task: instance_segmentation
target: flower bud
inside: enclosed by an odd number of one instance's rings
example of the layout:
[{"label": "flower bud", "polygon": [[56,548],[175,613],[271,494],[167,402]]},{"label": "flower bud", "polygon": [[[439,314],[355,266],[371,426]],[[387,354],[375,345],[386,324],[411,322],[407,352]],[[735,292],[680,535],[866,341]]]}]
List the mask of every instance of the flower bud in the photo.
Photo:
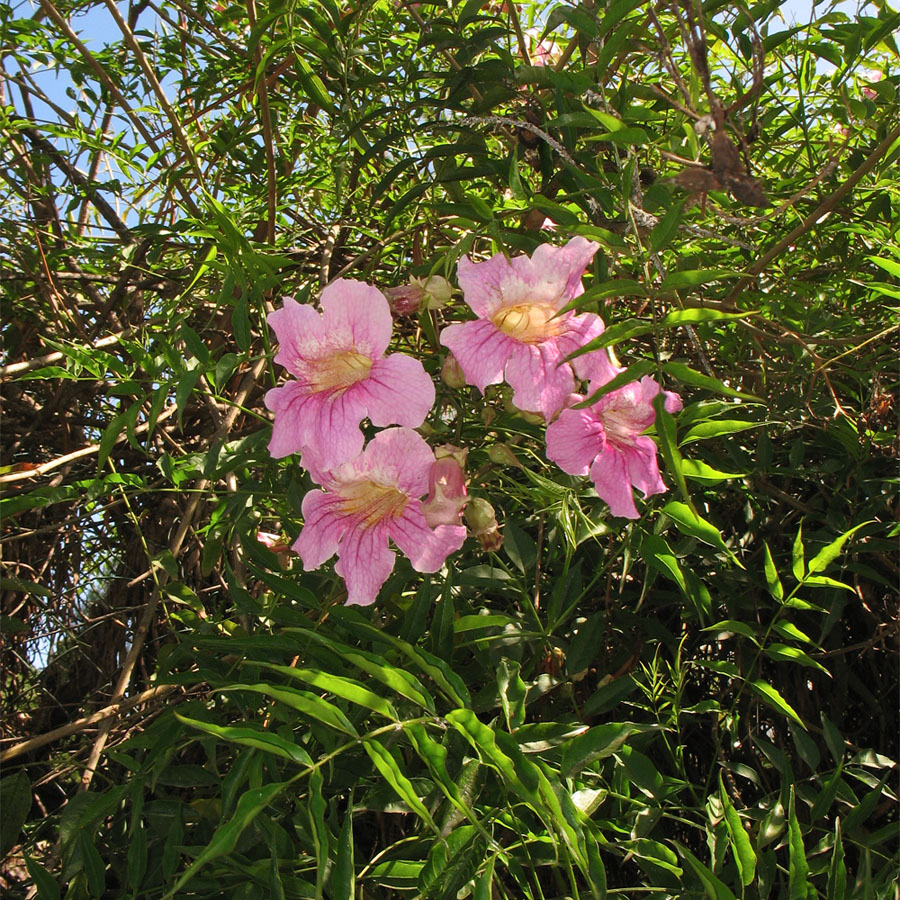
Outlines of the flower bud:
[{"label": "flower bud", "polygon": [[382,289],[387,300],[393,316],[409,316],[414,315],[419,311],[424,295],[424,290],[415,278],[410,284]]},{"label": "flower bud", "polygon": [[462,369],[453,354],[449,353],[444,362],[441,372],[441,378],[447,386],[453,389],[462,389],[466,384],[466,380]]},{"label": "flower bud", "polygon": [[476,497],[471,499],[465,511],[465,520],[470,530],[479,542],[484,550],[491,551],[498,551],[502,545],[503,539],[499,531],[494,508],[486,499]]},{"label": "flower bud", "polygon": [[425,308],[432,310],[437,310],[443,308],[451,299],[453,287],[447,280],[441,276],[434,275],[429,277],[422,282],[424,297]]},{"label": "flower bud", "polygon": [[488,450],[488,456],[491,461],[500,465],[510,465],[521,468],[521,464],[508,444],[497,443],[492,445]]},{"label": "flower bud", "polygon": [[[429,493],[427,499],[422,505],[422,510],[429,528],[435,528],[440,525],[449,525],[458,526],[460,522],[460,515],[467,502],[467,495],[464,471],[459,463],[451,454],[436,459],[431,467],[429,475]],[[466,451],[458,451],[464,456]]]},{"label": "flower bud", "polygon": [[453,459],[464,469],[468,452],[468,448],[461,448],[451,444],[443,444],[435,447],[434,452],[436,460],[440,460],[449,457]]}]

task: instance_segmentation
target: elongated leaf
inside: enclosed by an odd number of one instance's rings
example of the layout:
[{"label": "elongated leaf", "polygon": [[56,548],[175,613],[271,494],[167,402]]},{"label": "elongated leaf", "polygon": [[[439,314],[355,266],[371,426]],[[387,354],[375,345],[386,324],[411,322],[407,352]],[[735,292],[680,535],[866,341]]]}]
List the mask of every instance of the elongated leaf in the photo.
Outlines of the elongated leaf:
[{"label": "elongated leaf", "polygon": [[182,887],[197,874],[209,862],[234,850],[241,835],[252,822],[272,801],[275,797],[293,783],[289,781],[272,783],[262,787],[249,790],[240,797],[234,814],[228,822],[218,828],[210,841],[184,873],[180,877],[170,891],[166,893],[164,900],[169,900],[178,894]]},{"label": "elongated leaf", "polygon": [[788,891],[789,900],[806,900],[810,886],[807,880],[809,872],[809,867],[801,829],[796,815],[795,804],[795,787],[791,784],[788,817],[789,874]]},{"label": "elongated leaf", "polygon": [[375,740],[365,740],[363,744],[364,749],[378,770],[398,795],[412,811],[419,815],[432,831],[438,831],[433,821],[430,814],[419,798],[412,784],[404,774],[399,764],[388,749]]},{"label": "elongated leaf", "polygon": [[719,471],[701,461],[689,459],[681,459],[681,470],[685,477],[705,485],[713,486],[727,480],[743,478],[746,473],[732,473]]},{"label": "elongated leaf", "polygon": [[804,549],[802,539],[802,521],[801,521],[793,544],[792,553],[792,570],[795,578],[799,581],[803,582],[805,571],[805,560]]},{"label": "elongated leaf", "polygon": [[41,866],[26,854],[24,855],[27,871],[33,882],[37,893],[38,900],[60,900],[60,889],[55,879]]},{"label": "elongated leaf", "polygon": [[273,664],[263,663],[265,667],[283,674],[293,679],[307,683],[365,708],[369,709],[395,721],[399,720],[397,712],[389,701],[358,683],[350,679],[330,673]]},{"label": "elongated leaf", "polygon": [[815,574],[823,571],[839,556],[844,545],[858,530],[871,523],[867,521],[856,526],[841,535],[821,550],[809,561],[808,568],[809,574]]},{"label": "elongated leaf", "polygon": [[312,761],[308,753],[302,748],[274,734],[247,726],[221,726],[175,713],[176,718],[186,725],[232,743],[265,751],[305,766],[312,765]]},{"label": "elongated leaf", "polygon": [[773,643],[765,648],[765,653],[771,658],[778,661],[784,661],[795,662],[806,667],[818,669],[830,677],[831,673],[823,666],[810,657],[808,654],[798,648],[780,643]]},{"label": "elongated leaf", "polygon": [[739,277],[741,273],[734,270],[719,268],[717,269],[708,269],[688,270],[670,273],[663,281],[659,288],[661,293],[690,289],[705,284],[727,278]]},{"label": "elongated leaf", "polygon": [[688,429],[680,443],[682,445],[700,440],[706,440],[738,433],[761,426],[764,422],[751,422],[738,420],[711,419],[697,424]]},{"label": "elongated leaf", "polygon": [[590,728],[587,732],[574,738],[564,750],[560,766],[560,774],[564,777],[570,777],[577,774],[597,760],[613,755],[618,749],[622,747],[633,734],[646,732],[648,727],[630,723],[608,723]]},{"label": "elongated leaf", "polygon": [[[743,318],[756,314],[756,311],[739,312],[735,313],[707,307],[692,307],[685,309],[673,310],[664,317],[661,323],[662,327],[672,327],[687,324],[695,324],[716,321],[725,321]],[[674,273],[678,275],[683,273]]]},{"label": "elongated leaf", "polygon": [[257,692],[286,704],[307,716],[341,732],[354,737],[358,735],[356,729],[339,708],[313,693],[299,690],[262,683],[255,684],[236,684],[218,689],[222,691],[240,690]]},{"label": "elongated leaf", "polygon": [[768,544],[764,542],[764,568],[766,580],[769,592],[776,600],[781,601],[784,599],[784,591]]},{"label": "elongated leaf", "polygon": [[761,680],[757,680],[748,683],[751,688],[770,706],[788,717],[805,729],[805,726],[797,713],[773,686]]},{"label": "elongated leaf", "polygon": [[680,531],[724,552],[741,568],[744,568],[725,543],[718,529],[702,517],[686,504],[676,501],[671,501],[660,511],[673,520]]},{"label": "elongated leaf", "polygon": [[757,860],[750,839],[744,826],[725,789],[723,780],[720,775],[719,784],[719,793],[724,812],[726,825],[728,830],[732,851],[739,873],[741,884],[746,887],[753,883],[755,877]]},{"label": "elongated leaf", "polygon": [[842,900],[846,899],[847,875],[844,860],[844,852],[840,819],[836,819],[835,828],[835,834],[831,860],[829,866],[826,894],[826,900]]},{"label": "elongated leaf", "polygon": [[736,900],[735,895],[716,875],[687,849],[677,842],[672,841],[678,853],[687,864],[687,866],[701,882],[705,894],[711,900]]},{"label": "elongated leaf", "polygon": [[680,382],[693,385],[719,394],[744,400],[750,402],[761,402],[759,398],[752,394],[734,389],[720,380],[708,375],[701,374],[685,364],[676,362],[666,362],[663,366],[664,371]]}]

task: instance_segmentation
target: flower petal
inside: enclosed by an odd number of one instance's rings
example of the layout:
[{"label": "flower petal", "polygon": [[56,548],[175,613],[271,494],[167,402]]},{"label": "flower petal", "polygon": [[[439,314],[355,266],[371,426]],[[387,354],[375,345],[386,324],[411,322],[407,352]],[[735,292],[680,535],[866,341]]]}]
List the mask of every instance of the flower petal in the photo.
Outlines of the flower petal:
[{"label": "flower petal", "polygon": [[324,289],[320,302],[323,310],[324,338],[328,345],[338,349],[353,348],[375,360],[383,355],[390,341],[393,324],[387,299],[376,287],[350,279],[338,279]]},{"label": "flower petal", "polygon": [[479,318],[489,319],[502,304],[502,284],[515,276],[510,261],[501,253],[497,253],[487,260],[476,263],[465,257],[460,259],[457,266],[457,278],[466,302]]},{"label": "flower petal", "polygon": [[634,446],[623,451],[629,479],[632,485],[641,491],[645,497],[666,492],[667,488],[660,475],[659,471],[656,445],[649,436],[638,436],[634,441]]},{"label": "flower petal", "polygon": [[602,425],[594,413],[589,409],[565,409],[547,429],[546,436],[547,456],[567,473],[574,475],[586,475],[593,461],[604,449],[606,441]]},{"label": "flower petal", "polygon": [[268,325],[275,333],[279,345],[274,360],[276,364],[284,366],[293,375],[301,374],[297,361],[308,356],[323,339],[324,331],[321,315],[313,308],[307,304],[301,304],[292,298],[286,296],[282,307],[270,313],[267,318]]},{"label": "flower petal", "polygon": [[558,309],[583,292],[582,277],[587,267],[600,245],[578,235],[559,248],[547,243],[540,244],[532,255],[531,260],[536,274],[541,280],[554,283],[561,283],[556,308]]},{"label": "flower petal", "polygon": [[444,563],[448,555],[460,549],[466,538],[466,529],[461,526],[441,525],[434,529],[428,527],[419,502],[412,502],[407,507],[402,516],[392,520],[387,526],[389,534],[400,549],[410,560],[417,571],[432,573],[438,571]]},{"label": "flower petal", "polygon": [[272,437],[269,444],[269,451],[273,458],[280,458],[309,447],[322,458],[322,465],[328,468],[359,455],[364,442],[359,426],[366,410],[349,392],[339,395],[311,394],[300,382],[290,381],[283,386],[269,390],[265,396],[265,405],[275,413]]},{"label": "flower petal", "polygon": [[397,424],[413,428],[421,426],[435,401],[435,388],[420,361],[402,354],[393,354],[375,362],[367,378],[349,388],[346,394],[352,394],[364,405],[373,424],[378,427]]},{"label": "flower petal", "polygon": [[291,548],[301,556],[305,570],[310,571],[316,569],[337,552],[339,544],[350,526],[349,520],[340,513],[341,499],[333,494],[312,490],[305,495],[302,502],[302,510],[304,517],[304,526]]},{"label": "flower petal", "polygon": [[388,548],[386,528],[376,527],[355,529],[347,533],[339,548],[339,558],[334,570],[344,579],[348,592],[347,605],[368,605],[374,602],[380,589],[392,570],[395,562],[395,553]]},{"label": "flower petal", "polygon": [[560,351],[556,339],[548,339],[539,344],[525,344],[517,343],[506,366],[506,380],[514,388],[513,405],[524,411],[541,412],[548,421],[561,409],[568,397],[575,389],[574,373],[568,363],[562,363],[565,354]]},{"label": "flower petal", "polygon": [[[569,355],[603,333],[604,323],[600,317],[592,313],[586,313],[569,318],[566,323],[566,330],[557,340],[564,357]],[[621,370],[613,365],[607,349],[602,348],[574,358],[570,363],[580,379],[596,382],[598,387],[608,382]]]},{"label": "flower petal", "polygon": [[433,453],[423,438],[412,429],[394,426],[378,433],[368,444],[362,456],[354,467],[361,477],[373,480],[385,485],[395,485],[398,489],[412,498],[417,499],[427,493],[429,485],[429,474],[434,461]]},{"label": "flower petal", "polygon": [[451,325],[443,329],[439,341],[451,351],[465,374],[467,382],[476,386],[483,392],[488,385],[499,383],[503,380],[504,368],[515,348],[522,345],[504,333],[487,318]]},{"label": "flower petal", "polygon": [[628,518],[639,519],[639,514],[635,506],[631,484],[623,454],[609,444],[591,466],[590,475],[599,496],[608,504],[613,515]]}]

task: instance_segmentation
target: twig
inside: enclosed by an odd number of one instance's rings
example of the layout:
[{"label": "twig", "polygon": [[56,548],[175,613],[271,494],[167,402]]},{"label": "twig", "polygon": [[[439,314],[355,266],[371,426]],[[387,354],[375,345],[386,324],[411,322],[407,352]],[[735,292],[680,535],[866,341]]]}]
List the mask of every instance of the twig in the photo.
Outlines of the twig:
[{"label": "twig", "polygon": [[178,685],[165,684],[148,689],[133,697],[126,697],[78,720],[16,744],[0,753],[0,762],[5,762],[81,731],[96,723],[113,718],[130,709],[154,699],[164,697],[174,691]]}]

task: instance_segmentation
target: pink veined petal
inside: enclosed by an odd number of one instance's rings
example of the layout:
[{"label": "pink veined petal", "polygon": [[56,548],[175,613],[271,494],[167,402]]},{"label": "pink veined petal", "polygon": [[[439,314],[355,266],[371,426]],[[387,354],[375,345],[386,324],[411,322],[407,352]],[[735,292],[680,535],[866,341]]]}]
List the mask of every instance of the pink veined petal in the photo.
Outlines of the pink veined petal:
[{"label": "pink veined petal", "polygon": [[347,605],[369,605],[374,602],[381,587],[393,569],[395,558],[394,552],[389,549],[387,541],[387,530],[383,527],[374,527],[353,529],[347,533],[340,545],[338,561],[335,565],[335,571],[344,579],[348,592]]},{"label": "pink veined petal", "polygon": [[492,322],[486,319],[477,320],[448,326],[443,329],[440,336],[440,342],[450,349],[462,369],[468,383],[473,384],[483,392],[488,385],[499,383],[504,379],[504,369],[515,348],[522,345],[504,333]]},{"label": "pink veined petal", "polygon": [[548,421],[560,410],[575,387],[574,375],[570,366],[560,361],[565,357],[560,351],[555,339],[549,339],[537,344],[517,343],[506,366],[506,380],[514,388],[513,405],[524,411],[541,412]]},{"label": "pink veined petal", "polygon": [[349,520],[340,513],[341,499],[332,494],[312,490],[303,497],[302,506],[304,524],[298,537],[291,548],[300,555],[305,570],[310,571],[316,569],[337,552],[339,544],[350,526]]},{"label": "pink veined petal", "polygon": [[461,526],[441,525],[434,529],[428,527],[419,502],[415,501],[409,504],[401,516],[391,521],[387,526],[389,534],[400,549],[410,560],[415,571],[431,573],[438,571],[444,563],[448,555],[460,549],[466,538],[466,529]]},{"label": "pink veined petal", "polygon": [[364,439],[358,425],[366,413],[361,404],[346,394],[334,396],[319,394],[309,394],[299,382],[289,381],[283,386],[269,390],[265,397],[266,406],[275,413],[272,437],[269,444],[269,451],[273,458],[279,458],[300,451],[305,447],[311,447],[322,459],[321,465],[329,468],[355,456],[362,450]]},{"label": "pink veined petal", "polygon": [[667,488],[660,475],[659,471],[656,445],[649,436],[639,436],[635,439],[633,448],[622,448],[631,484],[642,492],[645,497],[666,492]]},{"label": "pink veined petal", "polygon": [[344,349],[354,347],[360,352],[375,360],[383,355],[390,341],[393,323],[387,299],[376,287],[350,279],[338,279],[323,290],[320,302],[323,310],[324,338],[329,345]]},{"label": "pink veined petal", "polygon": [[639,518],[639,514],[635,506],[631,484],[624,456],[615,448],[608,444],[604,450],[593,463],[590,470],[590,475],[599,496],[608,504],[613,515],[628,518]]},{"label": "pink veined petal", "polygon": [[321,315],[309,305],[300,303],[287,296],[282,307],[270,313],[267,318],[268,325],[275,333],[279,345],[274,360],[276,364],[284,366],[291,374],[297,375],[301,372],[296,365],[298,359],[309,355],[323,340],[323,325]]},{"label": "pink veined petal", "polygon": [[509,260],[501,253],[497,253],[487,260],[476,263],[465,257],[460,259],[457,266],[458,281],[466,302],[479,318],[488,319],[502,306],[502,286],[506,281],[515,276]]},{"label": "pink veined petal", "polygon": [[412,429],[401,427],[392,427],[378,433],[368,444],[356,467],[360,475],[386,485],[394,485],[405,494],[416,499],[427,493],[430,472],[434,459],[433,453],[423,438]]},{"label": "pink veined petal", "polygon": [[[559,346],[565,357],[584,346],[604,332],[605,328],[602,319],[594,313],[585,313],[570,318],[566,323],[566,330],[558,339]],[[596,381],[596,388],[611,380],[621,370],[613,365],[607,349],[601,348],[574,358],[570,363],[581,380]]]},{"label": "pink veined petal", "polygon": [[540,244],[531,257],[535,271],[541,280],[561,283],[557,309],[561,308],[569,301],[583,292],[582,277],[587,267],[600,245],[579,236],[572,239],[561,247],[556,247],[548,243]]},{"label": "pink veined petal", "polygon": [[586,475],[593,461],[602,451],[607,443],[602,425],[590,409],[565,409],[554,422],[549,425],[546,434],[547,456],[567,473],[574,475]]},{"label": "pink veined petal", "polygon": [[435,388],[419,360],[402,354],[394,354],[375,361],[367,378],[350,387],[346,393],[355,395],[365,406],[370,419],[377,428],[397,424],[413,428],[418,427],[423,423],[435,401]]}]

